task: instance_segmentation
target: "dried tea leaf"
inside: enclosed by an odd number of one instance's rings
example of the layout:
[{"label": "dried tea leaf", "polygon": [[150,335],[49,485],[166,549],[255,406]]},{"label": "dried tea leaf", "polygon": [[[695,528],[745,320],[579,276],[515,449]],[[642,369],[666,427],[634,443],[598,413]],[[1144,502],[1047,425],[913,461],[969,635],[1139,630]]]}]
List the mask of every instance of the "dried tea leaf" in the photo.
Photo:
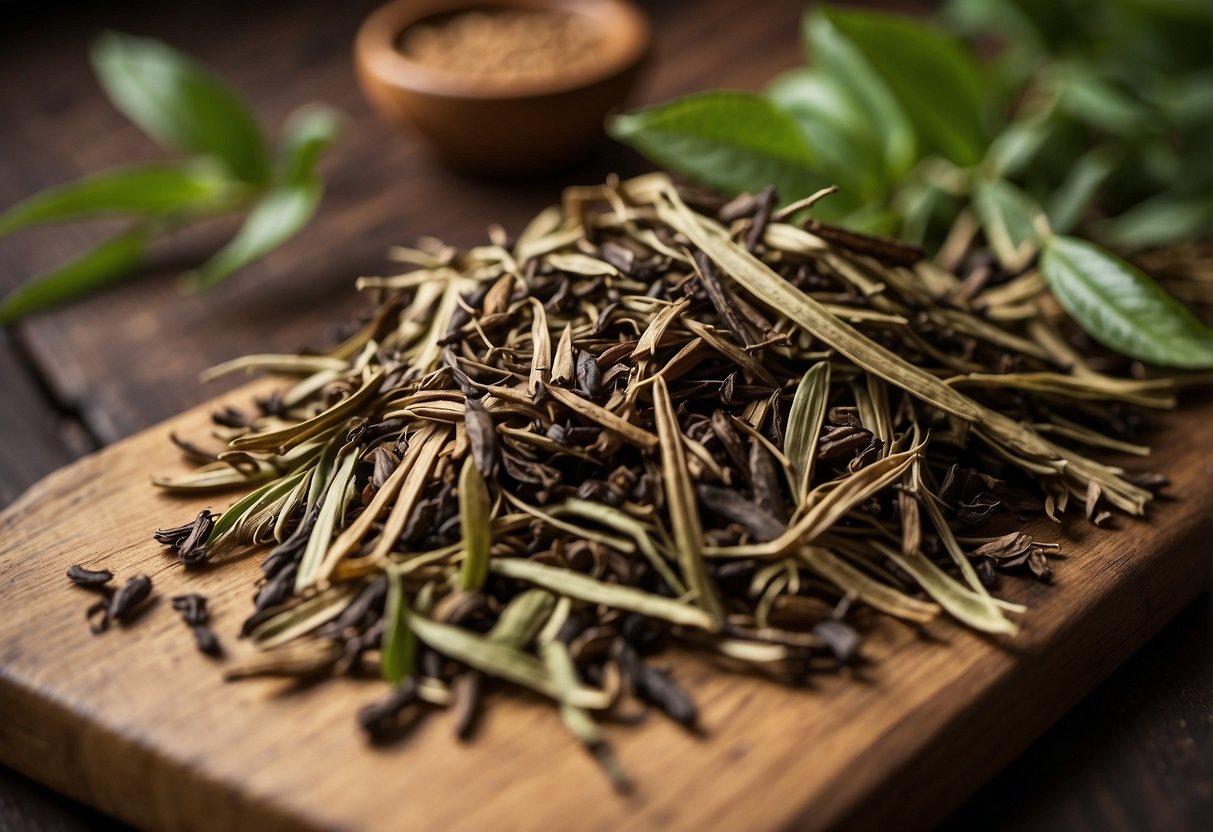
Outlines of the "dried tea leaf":
[{"label": "dried tea leaf", "polygon": [[543,589],[531,589],[523,592],[513,598],[502,611],[497,621],[487,635],[488,640],[510,646],[516,649],[525,649],[535,638],[551,616],[556,604],[556,597],[550,592]]},{"label": "dried tea leaf", "polygon": [[666,499],[678,560],[685,583],[692,593],[694,601],[719,623],[723,618],[723,612],[714,586],[703,559],[703,532],[683,446],[683,438],[665,380],[659,377],[654,382],[652,391],[656,425],[661,444],[661,457]]},{"label": "dried tea leaf", "polygon": [[799,383],[792,403],[785,435],[784,452],[796,473],[799,486],[797,497],[801,498],[808,493],[813,475],[813,466],[817,453],[818,440],[824,419],[830,388],[830,367],[828,362],[822,361],[814,365],[805,374]]},{"label": "dried tea leaf", "polygon": [[259,648],[269,650],[315,630],[340,615],[356,592],[356,587],[346,584],[334,586],[278,614],[259,625],[252,633],[252,639]]},{"label": "dried tea leaf", "polygon": [[875,608],[891,615],[911,621],[924,622],[931,620],[939,612],[939,607],[908,596],[896,589],[873,579],[820,546],[804,546],[796,553],[807,565],[840,588]]},{"label": "dried tea leaf", "polygon": [[557,593],[581,600],[636,612],[676,624],[713,632],[719,629],[719,622],[706,612],[688,604],[629,587],[602,582],[574,571],[516,558],[495,558],[491,562],[491,571],[502,575],[531,583]]},{"label": "dried tea leaf", "polygon": [[462,466],[458,486],[458,498],[464,555],[464,560],[460,575],[460,588],[464,593],[481,589],[488,575],[492,535],[489,492],[484,478],[474,460],[468,458]]},{"label": "dried tea leaf", "polygon": [[972,401],[890,351],[867,338],[823,309],[819,303],[797,289],[759,260],[729,240],[720,227],[705,218],[697,217],[684,204],[671,186],[663,192],[670,205],[658,203],[658,215],[686,236],[744,288],[772,309],[778,310],[810,333],[846,356],[865,370],[884,379],[945,412],[973,422],[982,421],[982,412]]}]

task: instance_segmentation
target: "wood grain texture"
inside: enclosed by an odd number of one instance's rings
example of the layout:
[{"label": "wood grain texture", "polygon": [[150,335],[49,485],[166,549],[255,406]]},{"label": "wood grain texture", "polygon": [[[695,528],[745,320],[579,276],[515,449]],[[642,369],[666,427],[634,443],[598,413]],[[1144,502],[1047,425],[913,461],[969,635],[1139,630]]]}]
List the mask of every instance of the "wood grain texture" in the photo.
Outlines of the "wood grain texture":
[{"label": "wood grain texture", "polygon": [[1035,832],[1073,832],[1077,830],[1103,830],[1107,832],[1169,832],[1207,829],[1213,816],[1213,595],[1206,593],[1172,621],[1147,647],[1139,651],[1041,739],[950,817],[940,832],[964,832],[975,829],[997,832],[1031,829]]},{"label": "wood grain texture", "polygon": [[[83,619],[88,594],[68,586],[62,572],[73,562],[111,567],[122,579],[143,571],[152,577],[162,598],[190,588],[211,596],[217,630],[235,656],[247,649],[232,638],[248,606],[256,564],[252,558],[197,575],[184,573],[148,536],[152,527],[189,516],[204,503],[155,495],[147,475],[179,466],[163,425],[95,454],[43,480],[0,518],[0,710],[0,761],[138,826],[161,828],[561,828],[755,828],[922,825],[935,821],[997,770],[1197,594],[1209,575],[1203,540],[1210,530],[1209,458],[1189,451],[1213,442],[1213,408],[1206,404],[1167,419],[1152,465],[1168,471],[1185,500],[1160,503],[1151,522],[1102,533],[1077,522],[1041,530],[1066,544],[1054,587],[1019,581],[1007,585],[1007,596],[1033,606],[1022,635],[1011,642],[985,639],[941,621],[920,632],[888,621],[874,628],[867,652],[876,664],[851,678],[821,677],[805,690],[726,672],[689,657],[675,660],[675,673],[702,705],[705,738],[690,737],[664,721],[608,731],[622,761],[645,787],[632,799],[615,798],[593,763],[561,728],[554,709],[520,695],[496,694],[475,743],[457,746],[445,715],[424,720],[405,742],[385,750],[369,749],[353,722],[354,711],[381,691],[381,683],[340,680],[309,688],[273,681],[222,684],[221,667],[196,654],[186,629],[164,601],[127,629],[90,638]],[[173,427],[187,434],[202,432],[209,406],[185,414]]]},{"label": "wood grain texture", "polygon": [[0,435],[5,439],[0,445],[0,506],[9,504],[29,486],[48,473],[95,448],[91,439],[69,415],[58,411],[39,387],[19,349],[0,331]]}]

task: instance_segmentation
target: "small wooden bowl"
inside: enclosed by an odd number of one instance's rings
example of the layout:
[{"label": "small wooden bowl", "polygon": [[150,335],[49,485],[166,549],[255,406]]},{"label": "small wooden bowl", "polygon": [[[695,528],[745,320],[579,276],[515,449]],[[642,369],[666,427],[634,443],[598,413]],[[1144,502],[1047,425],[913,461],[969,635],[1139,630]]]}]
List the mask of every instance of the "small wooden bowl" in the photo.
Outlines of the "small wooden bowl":
[{"label": "small wooden bowl", "polygon": [[[633,3],[620,0],[395,0],[372,13],[362,24],[355,41],[355,63],[359,81],[367,98],[382,115],[394,123],[411,125],[431,140],[443,157],[461,169],[495,175],[524,175],[550,170],[573,161],[585,153],[602,132],[605,116],[626,98],[650,49],[651,33],[647,19]],[[595,59],[557,77],[538,79],[484,80],[439,70],[410,59],[397,48],[402,32],[412,25],[437,15],[463,10],[494,8],[556,10],[588,20],[602,36],[602,49]]]}]

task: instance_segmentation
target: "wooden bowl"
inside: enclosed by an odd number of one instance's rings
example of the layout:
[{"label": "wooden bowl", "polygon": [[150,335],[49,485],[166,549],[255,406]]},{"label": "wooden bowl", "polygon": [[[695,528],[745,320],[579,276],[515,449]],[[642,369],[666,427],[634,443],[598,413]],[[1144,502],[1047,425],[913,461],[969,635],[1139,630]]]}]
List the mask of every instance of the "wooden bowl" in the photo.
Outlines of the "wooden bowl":
[{"label": "wooden bowl", "polygon": [[[395,0],[372,13],[362,24],[355,41],[355,64],[361,88],[374,107],[390,122],[412,126],[430,139],[441,155],[458,168],[495,175],[525,175],[549,170],[572,162],[585,153],[602,133],[605,116],[627,96],[649,51],[651,33],[647,19],[633,3],[620,0]],[[505,80],[476,78],[438,69],[412,60],[397,48],[402,33],[410,26],[431,17],[462,10],[496,8],[556,10],[586,19],[602,37],[602,47],[595,57],[556,77]]]}]

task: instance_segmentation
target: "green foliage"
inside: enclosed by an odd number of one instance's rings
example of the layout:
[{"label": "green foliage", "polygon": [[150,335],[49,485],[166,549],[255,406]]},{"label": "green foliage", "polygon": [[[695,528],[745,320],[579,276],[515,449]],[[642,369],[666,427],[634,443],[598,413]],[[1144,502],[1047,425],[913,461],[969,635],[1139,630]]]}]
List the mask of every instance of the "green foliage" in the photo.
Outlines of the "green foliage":
[{"label": "green foliage", "polygon": [[221,208],[239,196],[242,188],[227,177],[217,167],[203,161],[175,164],[155,164],[111,170],[41,192],[13,207],[0,216],[0,237],[27,228],[43,224],[65,222],[106,214],[121,214],[151,216],[169,216],[185,212],[207,213]]},{"label": "green foliage", "polygon": [[142,261],[148,240],[148,230],[142,226],[114,237],[23,285],[8,295],[0,306],[0,324],[9,324],[29,314],[55,305],[80,294],[93,291],[117,282],[125,277]]},{"label": "green foliage", "polygon": [[1160,365],[1192,369],[1213,367],[1213,333],[1141,271],[1091,242],[1071,237],[1054,236],[1045,244],[1041,264],[1041,273],[1051,290],[1068,314],[1101,343],[1126,355]]},{"label": "green foliage", "polygon": [[977,182],[973,195],[973,208],[985,232],[989,244],[1002,266],[1011,272],[1022,269],[1034,251],[1038,234],[1036,229],[1037,219],[1042,213],[1039,205],[1019,188],[1003,180]]},{"label": "green foliage", "polygon": [[152,164],[111,170],[41,192],[0,214],[0,237],[37,225],[108,216],[131,216],[140,221],[137,226],[58,267],[31,279],[0,302],[0,323],[11,323],[26,315],[69,300],[126,278],[142,259],[151,240],[191,220],[234,212],[248,213],[238,235],[194,275],[194,287],[210,286],[282,244],[307,223],[317,207],[324,187],[315,170],[320,157],[338,135],[338,115],[317,105],[303,109],[287,122],[280,152],[272,154],[254,113],[235,91],[198,63],[158,41],[106,32],[95,42],[90,56],[100,85],[116,108],[162,146],[188,155],[182,162]]},{"label": "green foliage", "polygon": [[[775,77],[762,95],[706,92],[616,118],[613,133],[657,162],[696,181],[733,193],[777,184],[783,204],[796,201],[826,183],[840,185],[841,192],[813,209],[818,216],[858,230],[885,230],[891,218],[905,239],[925,245],[938,244],[961,211],[970,208],[1004,270],[1024,269],[1040,247],[1040,233],[1077,233],[1122,250],[1172,244],[1207,236],[1213,226],[1213,169],[1207,154],[1213,143],[1213,4],[1189,0],[1108,0],[951,0],[933,23],[880,12],[815,6],[802,20],[808,64]],[[1072,316],[1100,341],[1130,355],[1176,366],[1197,366],[1202,353],[1188,314],[1143,275],[1106,253],[1081,257],[1069,238],[1056,236],[1046,245],[1047,281]],[[1094,307],[1117,300],[1102,285],[1123,288],[1149,312],[1140,318],[1180,347],[1169,351],[1117,327],[1118,314],[1094,314]],[[965,37],[996,45],[984,64]]]},{"label": "green foliage", "polygon": [[107,32],[98,38],[91,51],[93,66],[102,87],[114,105],[149,136],[171,149],[190,154],[210,155],[222,161],[235,177],[253,184],[262,184],[268,179],[270,170],[267,144],[256,118],[236,92],[199,64],[158,41],[111,32]]},{"label": "green foliage", "polygon": [[983,97],[987,95],[975,60],[955,39],[935,28],[906,18],[869,11],[846,11],[825,7],[822,12],[844,38],[850,41],[890,89],[909,117],[922,144],[963,167],[979,162],[986,145],[982,117]]},{"label": "green foliage", "polygon": [[321,154],[338,138],[340,122],[333,112],[322,108],[309,108],[298,113],[289,120],[284,131],[284,140],[274,184],[253,206],[235,237],[191,277],[191,286],[196,289],[207,288],[283,244],[305,226],[317,208],[323,192],[323,183],[314,169]]},{"label": "green foliage", "polygon": [[616,116],[608,124],[610,135],[633,145],[659,163],[675,169],[695,170],[697,179],[710,186],[731,192],[751,189],[754,183],[773,184],[784,194],[808,194],[828,184],[820,171],[817,158],[801,136],[795,120],[762,96],[751,93],[720,91],[693,95],[636,113]]}]

